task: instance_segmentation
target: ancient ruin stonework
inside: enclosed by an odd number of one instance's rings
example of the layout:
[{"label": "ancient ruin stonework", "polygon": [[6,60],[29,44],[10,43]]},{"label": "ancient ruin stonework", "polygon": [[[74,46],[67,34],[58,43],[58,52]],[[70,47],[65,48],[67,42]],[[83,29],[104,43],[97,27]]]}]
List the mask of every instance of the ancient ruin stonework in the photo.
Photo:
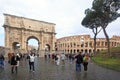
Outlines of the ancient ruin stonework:
[{"label": "ancient ruin stonework", "polygon": [[[66,53],[74,53],[72,54],[79,52],[93,53],[94,51],[94,39],[89,36],[91,35],[76,35],[74,36],[69,36],[57,39],[56,48],[58,51],[64,51]],[[107,49],[107,42],[105,38],[97,38],[96,41],[97,41],[96,45],[97,51],[103,50]],[[112,36],[114,37],[110,38],[110,47],[115,47],[120,46],[120,36]]]},{"label": "ancient ruin stonework", "polygon": [[10,49],[10,51],[12,51],[16,48],[14,48],[14,45],[19,44],[20,44],[20,48],[21,52],[27,52],[28,42],[29,39],[33,38],[37,40],[38,41],[38,45],[39,47],[38,46],[39,53],[42,57],[44,55],[39,52],[46,49],[45,48],[46,44],[49,48],[49,51],[54,51],[55,35],[56,34],[55,31],[55,25],[56,24],[52,23],[41,21],[36,20],[23,17],[21,17],[13,15],[8,14],[4,14],[5,20],[3,21],[5,21],[3,26],[5,31],[5,47]]}]

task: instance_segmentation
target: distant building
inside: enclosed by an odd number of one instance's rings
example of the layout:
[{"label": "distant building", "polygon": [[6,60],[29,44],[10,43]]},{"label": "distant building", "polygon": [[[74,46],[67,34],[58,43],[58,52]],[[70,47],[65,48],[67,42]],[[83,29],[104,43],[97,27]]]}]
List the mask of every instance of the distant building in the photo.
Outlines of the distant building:
[{"label": "distant building", "polygon": [[[54,50],[60,51],[64,51],[66,53],[73,53],[82,52],[93,53],[94,51],[94,38],[91,38],[90,35],[77,35],[73,36],[70,36],[57,39],[55,46],[56,45],[55,47],[57,48]],[[97,40],[96,47],[97,47],[96,50],[98,51],[107,49],[107,43],[106,38],[97,38],[96,42]],[[120,36],[112,36],[114,37],[110,38],[110,47],[115,47],[120,46]]]},{"label": "distant building", "polygon": [[33,49],[38,50],[38,46],[28,45],[28,50],[32,50]]}]

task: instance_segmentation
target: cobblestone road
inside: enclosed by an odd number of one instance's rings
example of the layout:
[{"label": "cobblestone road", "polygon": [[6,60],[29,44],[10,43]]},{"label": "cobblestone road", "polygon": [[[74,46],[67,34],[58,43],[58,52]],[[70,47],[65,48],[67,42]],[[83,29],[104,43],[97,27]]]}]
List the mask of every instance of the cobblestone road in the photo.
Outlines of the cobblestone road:
[{"label": "cobblestone road", "polygon": [[30,72],[29,70],[28,61],[23,60],[23,61],[20,62],[20,65],[18,69],[18,73],[16,74],[11,74],[11,71],[10,66],[7,62],[7,60],[4,62],[6,62],[5,67],[4,69],[0,68],[0,80],[120,80],[120,72],[115,71],[100,67],[91,62],[89,63],[88,70],[89,71],[85,72],[84,73],[83,68],[81,72],[76,72],[75,69],[75,65],[74,61],[72,64],[67,60],[66,59],[66,64],[64,66],[61,64],[58,66],[55,65],[55,63],[49,60],[46,61],[42,58],[37,58],[35,64],[35,72]]}]

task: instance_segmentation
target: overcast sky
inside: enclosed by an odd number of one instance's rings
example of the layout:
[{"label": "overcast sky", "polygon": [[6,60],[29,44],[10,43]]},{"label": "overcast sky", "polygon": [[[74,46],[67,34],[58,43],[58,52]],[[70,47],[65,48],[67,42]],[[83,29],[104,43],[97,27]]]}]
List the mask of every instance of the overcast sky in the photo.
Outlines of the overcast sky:
[{"label": "overcast sky", "polygon": [[[0,46],[4,46],[4,36],[5,38],[4,32],[4,28],[2,27],[4,23],[4,18],[3,13],[11,14],[13,15],[25,17],[34,19],[38,20],[43,21],[54,23],[56,24],[55,29],[57,34],[56,35],[57,38],[61,38],[61,37],[77,35],[84,34],[90,34],[92,38],[93,36],[93,34],[91,30],[83,27],[81,24],[81,22],[85,16],[84,11],[86,10],[84,9],[91,8],[92,6],[92,4],[93,0],[0,0]],[[120,18],[117,19],[117,20],[109,24],[107,29],[107,33],[108,33],[111,38],[112,36],[113,35],[119,35],[120,37]],[[101,30],[101,33],[97,36],[103,38],[104,36],[103,32]]]}]

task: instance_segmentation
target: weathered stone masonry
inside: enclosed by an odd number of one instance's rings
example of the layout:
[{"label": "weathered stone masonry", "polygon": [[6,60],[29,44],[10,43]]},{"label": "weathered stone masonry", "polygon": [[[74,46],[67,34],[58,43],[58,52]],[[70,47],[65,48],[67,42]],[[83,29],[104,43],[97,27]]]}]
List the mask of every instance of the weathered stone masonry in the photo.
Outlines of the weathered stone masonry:
[{"label": "weathered stone masonry", "polygon": [[[32,38],[35,38],[38,42],[39,48],[38,46],[39,51],[45,50],[45,47],[46,45],[49,46],[49,51],[54,51],[55,44],[54,46],[55,40],[55,33],[56,35],[55,30],[55,25],[56,24],[52,23],[41,21],[36,20],[23,17],[21,17],[13,15],[8,14],[4,14],[5,20],[3,27],[4,27],[5,33],[5,47],[9,49],[11,51],[13,51],[14,47],[14,45],[19,43],[20,45],[20,50],[24,52],[28,51],[27,50],[28,44],[28,40]],[[41,56],[43,55],[41,54],[40,54]]]}]

